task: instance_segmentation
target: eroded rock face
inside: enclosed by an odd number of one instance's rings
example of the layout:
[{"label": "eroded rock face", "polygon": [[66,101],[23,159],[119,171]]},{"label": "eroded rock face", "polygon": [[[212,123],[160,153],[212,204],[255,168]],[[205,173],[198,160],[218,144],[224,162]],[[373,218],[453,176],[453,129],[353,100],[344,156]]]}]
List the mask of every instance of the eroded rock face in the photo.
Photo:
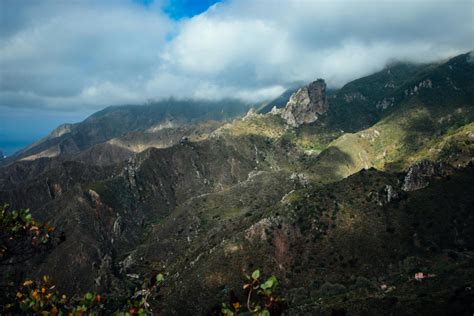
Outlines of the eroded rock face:
[{"label": "eroded rock face", "polygon": [[386,194],[386,199],[387,203],[389,203],[398,199],[398,194],[394,188],[390,185],[386,185],[384,189],[384,190]]},{"label": "eroded rock face", "polygon": [[246,114],[243,118],[244,121],[256,116],[257,114],[256,110],[253,108],[251,108]]},{"label": "eroded rock face", "polygon": [[413,191],[421,189],[427,187],[432,179],[445,177],[453,173],[453,167],[450,166],[444,163],[435,163],[428,160],[422,160],[410,166],[410,167],[405,177],[402,189],[405,191]]},{"label": "eroded rock face", "polygon": [[49,136],[49,138],[54,138],[59,137],[66,134],[71,132],[74,126],[73,124],[63,124],[59,126],[54,130],[53,130]]},{"label": "eroded rock face", "polygon": [[272,111],[271,109],[270,114],[275,115],[280,115],[282,113],[283,109],[280,109],[275,106],[273,106]]},{"label": "eroded rock face", "polygon": [[326,88],[326,84],[323,79],[319,79],[304,87],[293,94],[281,114],[282,118],[286,120],[287,124],[292,126],[297,127],[303,124],[313,123],[317,120],[319,115],[324,114],[327,110]]}]

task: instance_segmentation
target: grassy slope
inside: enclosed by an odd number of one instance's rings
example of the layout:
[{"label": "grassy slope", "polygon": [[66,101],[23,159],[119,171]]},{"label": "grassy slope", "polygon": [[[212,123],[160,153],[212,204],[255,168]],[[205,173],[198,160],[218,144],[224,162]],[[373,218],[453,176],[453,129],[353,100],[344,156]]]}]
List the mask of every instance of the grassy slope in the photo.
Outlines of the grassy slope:
[{"label": "grassy slope", "polygon": [[466,164],[474,155],[474,139],[472,135],[474,131],[474,112],[472,107],[459,107],[453,111],[434,111],[422,105],[408,104],[403,110],[393,113],[370,128],[354,134],[346,134],[334,141],[329,146],[337,149],[346,156],[346,168],[340,172],[343,177],[361,169],[373,167],[383,170],[402,171],[418,160],[427,158],[433,160],[441,160],[455,165],[460,164]]},{"label": "grassy slope", "polygon": [[231,137],[246,135],[260,135],[289,148],[293,148],[301,153],[293,169],[309,173],[317,180],[328,182],[344,178],[362,169],[373,167],[381,170],[402,171],[415,162],[421,159],[428,159],[447,162],[454,165],[465,165],[474,156],[474,111],[471,104],[456,104],[450,107],[425,104],[420,97],[412,97],[371,127],[355,133],[343,133],[339,130],[328,128],[321,124],[303,126],[297,129],[288,128],[280,118],[269,114],[256,116],[243,120],[237,120],[221,128],[219,132]]},{"label": "grassy slope", "polygon": [[206,121],[208,122],[180,126],[168,127],[154,131],[154,130],[136,132],[130,132],[123,136],[109,140],[107,143],[138,153],[152,147],[157,148],[167,148],[177,144],[185,137],[190,141],[196,142],[206,140],[210,133],[224,123],[216,121]]},{"label": "grassy slope", "polygon": [[[472,100],[474,100],[474,66],[467,55],[461,55],[443,64],[427,66],[417,70],[410,80],[406,79],[398,84],[398,89],[394,89],[390,94],[395,100],[392,106],[380,113],[380,120],[370,127],[353,133],[347,133],[330,143],[320,156],[309,160],[306,165],[316,177],[323,181],[329,181],[347,176],[364,168],[375,167],[382,170],[402,171],[414,162],[425,158],[444,161],[454,165],[465,164],[474,156],[473,131],[474,112]],[[368,89],[361,86],[362,82],[370,82],[381,75],[377,73],[373,78],[369,77],[357,80],[340,90],[339,94],[350,86],[353,91],[361,93]],[[360,118],[360,110],[370,105],[371,100],[367,98],[362,108],[346,105],[348,111],[355,109],[354,118],[357,122]],[[414,87],[429,82],[431,86],[422,88],[412,94]],[[374,91],[375,96],[380,87],[375,86]],[[334,115],[329,113],[328,121]],[[358,89],[352,88],[355,82]],[[370,121],[369,115],[365,118]]]}]

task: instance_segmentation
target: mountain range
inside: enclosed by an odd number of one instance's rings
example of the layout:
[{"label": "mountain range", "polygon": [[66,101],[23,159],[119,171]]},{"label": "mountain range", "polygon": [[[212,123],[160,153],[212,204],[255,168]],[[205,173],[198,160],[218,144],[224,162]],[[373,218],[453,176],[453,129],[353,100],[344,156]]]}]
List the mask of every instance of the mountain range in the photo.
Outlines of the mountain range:
[{"label": "mountain range", "polygon": [[[82,293],[90,289],[104,293],[133,293],[145,278],[157,271],[163,272],[166,279],[155,307],[168,315],[202,315],[218,313],[220,305],[231,295],[242,296],[241,276],[258,268],[277,276],[287,315],[446,314],[472,315],[474,298],[474,104],[474,64],[471,52],[430,64],[393,63],[376,73],[350,82],[339,89],[329,90],[323,78],[288,91],[275,100],[252,107],[238,100],[203,101],[170,99],[138,106],[113,106],[96,113],[80,123],[62,125],[46,137],[0,162],[0,202],[10,204],[14,208],[30,208],[35,217],[53,225],[64,234],[64,243],[22,264],[2,267],[0,274],[13,276],[17,281],[49,274],[66,294]],[[420,272],[436,276],[419,282],[413,277]]]}]

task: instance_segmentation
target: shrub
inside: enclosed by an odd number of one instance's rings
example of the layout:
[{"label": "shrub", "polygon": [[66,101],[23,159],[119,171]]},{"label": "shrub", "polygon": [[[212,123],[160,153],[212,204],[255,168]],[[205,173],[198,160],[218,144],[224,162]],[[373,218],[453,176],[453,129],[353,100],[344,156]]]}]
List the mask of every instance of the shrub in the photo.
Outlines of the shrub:
[{"label": "shrub", "polygon": [[351,286],[351,289],[373,289],[374,287],[374,283],[370,280],[362,276],[358,276],[356,279],[355,283]]},{"label": "shrub", "polygon": [[158,274],[154,277],[154,281],[149,287],[138,290],[132,297],[124,299],[120,304],[122,306],[118,309],[111,307],[117,303],[117,298],[111,296],[96,294],[98,293],[88,292],[78,298],[70,298],[58,291],[55,285],[51,283],[48,276],[44,276],[40,281],[26,280],[21,284],[16,292],[14,300],[7,303],[0,312],[8,314],[30,314],[55,315],[90,315],[105,314],[132,315],[148,315],[152,313],[148,300],[156,291],[158,286],[164,281],[163,274]]},{"label": "shrub", "polygon": [[250,275],[245,274],[246,283],[244,283],[243,288],[246,294],[246,299],[243,304],[238,298],[233,297],[230,304],[223,303],[221,309],[222,314],[229,316],[240,315],[248,312],[254,315],[262,316],[277,315],[281,313],[282,309],[282,299],[275,295],[275,289],[278,284],[278,279],[274,276],[270,276],[264,282],[261,277],[260,270],[256,270]]},{"label": "shrub", "polygon": [[12,265],[27,260],[39,252],[49,248],[52,242],[52,235],[55,230],[55,228],[47,224],[36,221],[28,209],[16,210],[10,210],[8,205],[0,206],[0,263]]},{"label": "shrub", "polygon": [[347,288],[343,285],[342,284],[326,282],[319,289],[321,296],[327,296],[325,297],[339,295],[343,294],[347,292]]}]

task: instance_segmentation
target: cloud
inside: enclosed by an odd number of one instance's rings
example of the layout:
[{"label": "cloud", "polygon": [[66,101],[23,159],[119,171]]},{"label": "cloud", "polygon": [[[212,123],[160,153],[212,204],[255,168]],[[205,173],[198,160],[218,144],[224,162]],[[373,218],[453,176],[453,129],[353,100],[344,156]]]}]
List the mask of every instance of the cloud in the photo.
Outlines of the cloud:
[{"label": "cloud", "polygon": [[260,1],[240,0],[216,5],[204,14],[182,24],[178,34],[166,49],[165,59],[175,72],[194,76],[226,86],[239,85],[247,88],[278,84],[287,85],[296,81],[308,81],[318,77],[326,77],[331,85],[339,86],[351,79],[370,73],[384,66],[387,61],[393,59],[403,59],[417,61],[431,61],[470,49],[472,32],[470,6],[470,1],[458,1],[457,5],[443,1],[295,1]]},{"label": "cloud", "polygon": [[[0,40],[0,106],[23,106],[30,107],[35,101],[39,107],[43,106],[56,108],[87,105],[102,106],[112,102],[127,102],[133,94],[137,94],[137,88],[150,77],[159,62],[159,51],[165,44],[168,36],[175,26],[158,8],[146,8],[137,4],[121,1],[66,1],[54,0],[32,1],[4,1],[0,6],[8,8],[9,13],[18,19],[11,18],[3,25]],[[125,100],[118,100],[122,95]]]},{"label": "cloud", "polygon": [[443,1],[421,0],[378,1],[248,0],[230,0],[215,4],[202,14],[176,21],[166,15],[160,2],[145,6],[132,1],[94,1],[90,0],[64,1],[59,0],[23,1],[4,0],[1,5],[3,13],[0,28],[0,107],[48,108],[56,110],[97,109],[110,104],[139,103],[152,98],[157,99],[171,96],[203,98],[237,97],[252,101],[267,99],[277,95],[296,82],[305,82],[322,77],[333,87],[341,86],[348,81],[380,69],[388,62],[396,59],[425,62],[447,57],[473,49],[472,0]]}]

